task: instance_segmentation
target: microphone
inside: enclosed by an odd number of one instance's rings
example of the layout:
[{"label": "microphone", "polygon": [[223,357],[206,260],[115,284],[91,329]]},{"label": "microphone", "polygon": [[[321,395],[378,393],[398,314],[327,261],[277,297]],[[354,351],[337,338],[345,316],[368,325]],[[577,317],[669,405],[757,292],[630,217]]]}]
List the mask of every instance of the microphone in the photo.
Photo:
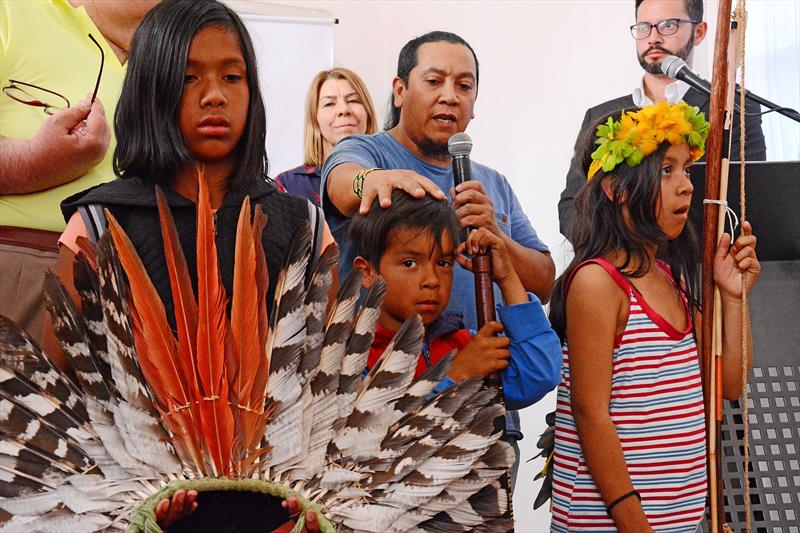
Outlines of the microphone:
[{"label": "microphone", "polygon": [[660,67],[663,74],[673,79],[683,81],[698,90],[708,95],[711,91],[710,83],[693,72],[684,60],[671,54],[663,59]]},{"label": "microphone", "polygon": [[453,166],[454,182],[456,186],[466,181],[471,180],[471,172],[470,155],[472,148],[472,142],[470,137],[465,132],[455,134],[448,139],[448,152],[453,158]]}]

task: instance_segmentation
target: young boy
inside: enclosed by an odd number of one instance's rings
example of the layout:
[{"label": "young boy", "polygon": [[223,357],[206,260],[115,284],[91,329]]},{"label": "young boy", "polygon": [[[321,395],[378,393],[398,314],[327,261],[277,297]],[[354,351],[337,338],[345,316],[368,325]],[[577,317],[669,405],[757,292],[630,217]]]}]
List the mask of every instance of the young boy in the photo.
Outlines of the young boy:
[{"label": "young boy", "polygon": [[[427,196],[417,200],[401,190],[395,190],[392,197],[392,207],[388,209],[373,208],[366,216],[357,215],[352,219],[350,234],[357,251],[353,267],[364,269],[364,286],[368,288],[378,274],[385,279],[387,289],[368,362],[369,369],[375,364],[402,323],[415,314],[420,314],[426,331],[425,342],[416,373],[417,377],[455,348],[457,354],[447,376],[434,391],[439,392],[457,381],[472,377],[484,377],[500,371],[507,409],[520,409],[533,404],[558,385],[562,358],[560,342],[552,329],[537,297],[525,291],[502,240],[484,228],[472,231],[466,242],[457,247],[457,240],[460,230],[459,221],[451,203]],[[497,306],[500,322],[489,322],[476,333],[465,329],[459,313],[444,312],[449,301],[455,263],[471,270],[471,260],[460,253],[474,254],[491,251],[493,263],[493,279],[500,286],[505,304]],[[503,330],[506,336],[493,336]]]}]

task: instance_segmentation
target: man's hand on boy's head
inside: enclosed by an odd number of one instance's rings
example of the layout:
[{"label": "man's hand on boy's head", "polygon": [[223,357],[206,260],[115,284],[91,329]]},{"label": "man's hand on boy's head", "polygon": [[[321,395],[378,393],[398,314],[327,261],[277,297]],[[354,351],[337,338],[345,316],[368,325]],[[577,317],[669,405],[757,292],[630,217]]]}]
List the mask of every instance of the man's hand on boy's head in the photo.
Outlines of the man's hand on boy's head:
[{"label": "man's hand on boy's head", "polygon": [[476,336],[456,355],[448,375],[454,382],[475,377],[485,377],[500,371],[508,367],[510,355],[510,340],[506,337],[494,336],[503,330],[502,324],[495,322],[489,322],[477,332]]},{"label": "man's hand on boy's head", "polygon": [[391,207],[391,198],[393,190],[402,189],[415,198],[422,198],[427,194],[436,199],[445,200],[445,194],[433,181],[413,171],[404,169],[384,170],[373,170],[364,178],[362,194],[359,210],[360,215],[367,215],[374,201],[377,197],[381,207],[386,208]]},{"label": "man's hand on boy's head", "polygon": [[502,230],[498,226],[492,201],[486,194],[479,180],[466,181],[451,189],[454,206],[462,227],[485,228],[498,236],[502,236]]}]

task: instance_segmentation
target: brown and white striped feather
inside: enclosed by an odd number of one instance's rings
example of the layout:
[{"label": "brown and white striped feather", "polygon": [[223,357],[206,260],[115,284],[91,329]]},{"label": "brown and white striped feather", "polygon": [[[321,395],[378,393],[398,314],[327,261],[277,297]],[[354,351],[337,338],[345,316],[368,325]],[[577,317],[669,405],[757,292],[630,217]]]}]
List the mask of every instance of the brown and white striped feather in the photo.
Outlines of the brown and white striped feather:
[{"label": "brown and white striped feather", "polygon": [[420,506],[439,493],[452,481],[468,474],[473,464],[502,434],[494,432],[494,419],[504,408],[496,403],[481,409],[470,425],[408,474],[402,480],[386,490],[386,501],[407,508]]},{"label": "brown and white striped feather", "polygon": [[66,290],[56,276],[51,272],[47,272],[44,281],[44,290],[48,309],[51,315],[54,332],[60,343],[63,352],[73,370],[84,393],[92,396],[102,401],[110,401],[112,394],[108,387],[107,377],[99,370],[93,350],[93,344],[90,338],[82,317],[78,312]]},{"label": "brown and white striped feather", "polygon": [[446,375],[450,368],[457,352],[453,350],[442,358],[433,366],[427,369],[422,375],[415,379],[402,397],[395,403],[387,435],[394,431],[405,418],[411,415],[425,403],[431,396],[434,389]]},{"label": "brown and white striped feather", "polygon": [[109,517],[99,513],[76,514],[67,509],[59,508],[42,515],[34,516],[11,516],[6,522],[0,521],[0,533],[28,533],[32,531],[39,533],[53,533],[97,531],[104,530],[110,526],[112,521]]},{"label": "brown and white striped feather", "polygon": [[75,514],[104,513],[110,517],[126,507],[126,502],[134,499],[145,488],[139,481],[109,482],[100,475],[92,474],[88,475],[73,475],[66,478],[54,489],[46,492],[0,501],[0,507],[18,517],[31,516],[41,516],[56,508],[65,508]]},{"label": "brown and white striped feather", "polygon": [[335,438],[334,442],[346,461],[362,461],[374,456],[377,452],[391,422],[395,402],[402,397],[412,381],[421,349],[423,330],[422,322],[417,314],[403,324],[382,355],[363,381],[355,400],[354,408],[345,425]]},{"label": "brown and white striped feather", "polygon": [[378,497],[374,504],[365,503],[355,505],[342,513],[346,518],[345,523],[350,527],[372,531],[405,531],[426,520],[436,512],[425,509],[424,505],[443,491],[450,482],[467,474],[475,460],[501,436],[494,433],[494,419],[502,407],[496,404],[485,409],[475,417],[471,425],[449,441],[434,454],[405,476],[403,480],[386,488],[384,497]]},{"label": "brown and white striped feather", "polygon": [[380,315],[382,303],[386,293],[386,283],[379,275],[373,281],[365,297],[355,320],[355,325],[348,341],[342,360],[337,399],[338,411],[338,417],[332,426],[335,433],[343,427],[354,408],[356,397],[362,381],[362,373],[367,366],[369,353],[375,334],[376,325]]},{"label": "brown and white striped feather", "polygon": [[303,417],[302,402],[298,401],[302,392],[298,372],[305,336],[305,282],[311,246],[310,228],[306,222],[296,231],[287,255],[286,263],[278,277],[267,351],[270,360],[269,375],[267,386],[267,401],[275,408],[265,434],[266,446],[271,450],[267,463],[270,467],[281,465],[281,471],[301,452]]},{"label": "brown and white striped feather", "polygon": [[44,459],[64,466],[65,470],[74,473],[83,472],[93,466],[93,461],[84,453],[81,445],[60,428],[54,426],[34,413],[23,403],[0,391],[0,434],[2,434],[4,443],[14,442],[23,447],[28,448],[40,454]]},{"label": "brown and white striped feather", "polygon": [[301,385],[305,386],[314,377],[319,366],[320,358],[325,332],[325,321],[330,288],[333,282],[333,270],[338,267],[339,254],[337,245],[333,242],[324,250],[316,264],[310,280],[304,303],[306,322],[306,333],[301,361],[298,369]]},{"label": "brown and white striped feather", "polygon": [[[107,343],[109,363],[115,385],[123,399],[141,408],[154,410],[142,373],[136,358],[131,320],[127,302],[128,295],[110,233],[106,232],[98,241],[97,250],[97,261],[101,299],[108,336]],[[106,210],[106,216],[111,215]]]},{"label": "brown and white striped feather", "polygon": [[[460,506],[469,499],[481,492],[487,485],[494,484],[504,474],[515,459],[513,448],[506,442],[498,440],[480,459],[474,463],[471,471],[465,476],[456,479],[449,483],[443,491],[423,505],[421,511],[431,517],[441,512],[445,512]],[[491,509],[491,497],[499,497],[503,502],[507,497],[506,490],[502,489],[499,494],[489,493],[489,505]],[[486,456],[494,456],[488,460],[499,468],[490,468],[485,463]],[[497,511],[503,513],[507,507],[507,505]]]},{"label": "brown and white striped feather", "polygon": [[[13,368],[3,366],[0,359],[0,395],[12,403],[23,405],[38,421],[58,429],[79,444],[88,456],[111,475],[123,473],[110,457],[104,446],[99,440],[89,422],[91,418],[83,399],[78,403],[82,414],[78,416],[58,398],[48,391],[60,389],[58,387],[49,386],[43,389]],[[53,373],[57,382],[65,382],[70,380],[59,370],[55,369]],[[62,389],[69,388],[65,385]]]},{"label": "brown and white striped feather", "polygon": [[76,256],[73,263],[73,284],[80,298],[81,308],[81,317],[85,326],[90,347],[90,352],[95,360],[95,365],[106,383],[111,384],[112,378],[108,356],[108,329],[105,323],[102,305],[99,290],[99,281],[97,273],[92,267],[85,255],[81,253]]},{"label": "brown and white striped feather", "polygon": [[302,438],[302,447],[304,451],[297,475],[301,477],[310,475],[322,467],[329,444],[334,434],[332,426],[338,415],[337,395],[342,362],[349,337],[353,329],[353,325],[363,272],[359,269],[354,269],[348,276],[340,287],[330,315],[326,323],[322,348],[320,353],[318,369],[314,374],[310,383],[311,403],[306,409]]},{"label": "brown and white striped feather", "polygon": [[462,531],[474,531],[497,532],[513,531],[513,521],[500,518],[508,508],[508,502],[506,490],[496,481],[484,487],[459,505],[449,510],[438,513],[428,520],[418,525],[421,530],[427,532]]},{"label": "brown and white striped feather", "polygon": [[400,480],[406,473],[426,459],[445,443],[451,431],[457,430],[462,426],[454,418],[455,413],[481,388],[481,381],[473,379],[461,381],[442,391],[415,412],[393,425],[382,442],[379,452],[367,463],[376,471],[369,483],[370,488],[378,489],[383,485]]},{"label": "brown and white striped feather", "polygon": [[14,371],[30,385],[21,385],[14,380],[12,375],[8,375],[7,379],[13,379],[9,383],[2,383],[3,390],[23,394],[23,391],[35,390],[47,395],[73,419],[88,423],[89,418],[82,400],[82,393],[78,387],[60,371],[29,337],[27,333],[6,317],[0,315],[0,367],[5,367],[9,372]]},{"label": "brown and white striped feather", "polygon": [[[156,468],[165,467],[174,472],[174,460],[163,461],[165,450],[169,453],[166,458],[172,458],[172,452],[163,439],[165,434],[158,423],[145,412],[112,395],[102,374],[97,368],[96,361],[91,352],[89,339],[83,323],[61,283],[49,272],[45,279],[45,292],[53,318],[54,330],[84,392],[92,423],[103,432],[103,440],[109,453],[123,468],[150,475],[154,472],[148,465],[153,463]],[[148,427],[156,429],[155,435],[148,431]],[[120,432],[118,438],[111,437],[116,431]]]}]

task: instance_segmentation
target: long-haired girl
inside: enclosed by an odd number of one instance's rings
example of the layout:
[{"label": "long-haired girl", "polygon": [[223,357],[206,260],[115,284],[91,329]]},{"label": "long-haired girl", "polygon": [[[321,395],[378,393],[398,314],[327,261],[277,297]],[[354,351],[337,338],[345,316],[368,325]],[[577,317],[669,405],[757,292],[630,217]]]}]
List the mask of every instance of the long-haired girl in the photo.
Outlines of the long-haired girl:
[{"label": "long-haired girl", "polygon": [[[220,267],[227,295],[231,294],[235,230],[242,202],[247,195],[265,211],[269,222],[263,237],[270,279],[276,280],[294,231],[308,219],[315,229],[317,253],[322,246],[324,220],[318,209],[302,199],[280,193],[266,177],[265,110],[259,87],[255,54],[248,32],[236,14],[219,1],[165,1],[146,16],[134,36],[127,71],[115,117],[115,131],[118,141],[114,156],[115,171],[121,179],[74,195],[61,204],[69,223],[61,242],[76,251],[75,236],[83,234],[94,240],[106,229],[102,208],[109,209],[131,239],[165,303],[168,317],[172,316],[172,304],[154,191],[156,183],[162,187],[171,208],[194,280],[195,237],[198,167],[202,167],[216,221]],[[274,286],[270,285],[266,301],[273,302]]]},{"label": "long-haired girl", "polygon": [[[694,532],[703,515],[706,497],[706,458],[704,412],[696,338],[699,312],[696,296],[697,243],[687,220],[693,189],[689,168],[701,155],[709,126],[700,112],[684,103],[670,105],[664,102],[613,117],[597,128],[597,147],[585,161],[589,180],[576,197],[575,258],[555,284],[549,317],[563,344],[562,380],[557,401],[552,531]],[[751,227],[745,222],[741,235],[731,246],[731,236],[723,234],[714,261],[714,278],[721,292],[725,325],[723,345],[723,396],[737,398],[742,389],[742,358],[750,365],[750,346],[744,354],[739,336],[743,319],[741,305],[743,275],[749,292],[760,272]]]},{"label": "long-haired girl", "polygon": [[[197,280],[195,257],[198,189],[198,168],[202,168],[212,207],[215,211],[216,243],[222,279],[227,294],[232,294],[235,234],[241,206],[246,196],[266,213],[269,222],[263,237],[270,282],[266,300],[271,307],[277,279],[296,229],[307,220],[319,230],[323,223],[317,209],[301,198],[280,193],[266,178],[265,111],[259,88],[255,56],[250,37],[241,20],[232,10],[216,0],[169,0],[154,8],[143,20],[133,38],[127,71],[115,117],[115,131],[118,141],[114,156],[115,171],[121,179],[83,192],[66,200],[61,207],[70,222],[61,242],[77,252],[76,237],[83,234],[95,241],[107,226],[102,208],[108,209],[129,236],[166,307],[167,318],[173,319],[173,307],[154,186],[162,186],[174,219],[193,282]],[[196,492],[177,491],[172,499],[160,502],[156,515],[162,527],[170,526],[197,508]],[[315,513],[309,511],[306,517],[308,530],[319,530]],[[293,514],[299,508],[296,500],[290,498],[282,503]],[[206,522],[207,530],[221,530],[219,525]],[[224,523],[247,516],[220,517]]]}]

